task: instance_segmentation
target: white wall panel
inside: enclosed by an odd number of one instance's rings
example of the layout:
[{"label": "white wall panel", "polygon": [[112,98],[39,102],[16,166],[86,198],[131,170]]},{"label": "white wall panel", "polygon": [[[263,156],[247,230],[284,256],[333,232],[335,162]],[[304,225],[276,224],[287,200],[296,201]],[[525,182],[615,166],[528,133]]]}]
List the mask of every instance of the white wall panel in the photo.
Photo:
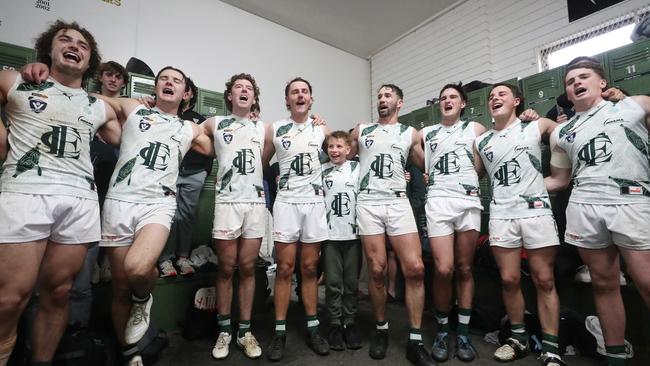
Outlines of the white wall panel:
[{"label": "white wall panel", "polygon": [[[543,45],[597,25],[650,4],[647,0],[628,0],[569,24],[566,0],[466,0],[460,1],[438,17],[434,17],[430,22],[412,31],[376,54],[371,59],[371,76],[373,93],[382,83],[395,83],[405,91],[405,101],[401,114],[407,113],[425,105],[426,100],[436,96],[442,86],[450,82],[481,80],[487,82],[497,82],[516,77],[525,77],[538,72],[537,53]],[[373,118],[377,117],[373,107]]]},{"label": "white wall panel", "polygon": [[369,62],[219,1],[207,0],[178,1],[172,0],[121,0],[119,7],[100,0],[37,0],[49,3],[50,11],[35,8],[36,0],[0,0],[0,41],[32,47],[34,38],[56,19],[75,20],[90,30],[97,39],[104,60],[114,60],[125,64],[132,55],[143,60],[155,71],[166,65],[173,65],[182,69],[202,87],[222,92],[227,78],[236,73],[243,72],[251,73],[260,85],[262,114],[263,120],[272,121],[288,116],[284,104],[284,88],[286,81],[296,76],[302,76],[311,81],[314,88],[314,111],[323,115],[333,129],[351,128],[357,121],[370,119],[369,87],[370,83]]}]

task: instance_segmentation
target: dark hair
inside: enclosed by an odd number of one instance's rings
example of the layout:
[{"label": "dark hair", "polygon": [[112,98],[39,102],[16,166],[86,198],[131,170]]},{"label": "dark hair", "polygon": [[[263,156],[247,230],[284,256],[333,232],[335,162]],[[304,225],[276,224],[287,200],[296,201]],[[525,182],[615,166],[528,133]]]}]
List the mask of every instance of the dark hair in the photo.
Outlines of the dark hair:
[{"label": "dark hair", "polygon": [[261,109],[259,103],[257,102],[251,106],[251,112],[257,112],[258,114],[261,113]]},{"label": "dark hair", "polygon": [[326,144],[329,144],[330,139],[341,139],[345,141],[348,146],[351,146],[352,143],[351,138],[349,133],[341,130],[336,130],[338,131],[334,131],[331,133],[329,135],[326,139]]},{"label": "dark hair", "polygon": [[504,86],[509,88],[511,91],[514,97],[520,100],[520,102],[515,111],[517,116],[518,116],[522,113],[523,113],[525,107],[524,102],[524,97],[520,90],[517,86],[511,84],[505,83],[498,83],[493,85],[490,89],[490,93],[496,88],[500,86]]},{"label": "dark hair", "polygon": [[95,79],[99,82],[104,72],[108,72],[121,75],[125,83],[129,82],[128,81],[129,75],[127,71],[123,66],[118,63],[114,61],[107,61],[109,62],[101,63],[98,68],[95,75]]},{"label": "dark hair", "polygon": [[597,74],[604,80],[608,80],[606,78],[605,71],[601,63],[596,58],[585,56],[580,56],[575,58],[568,63],[564,75],[564,80],[566,80],[566,75],[572,70],[580,68],[584,68],[593,70]]},{"label": "dark hair", "polygon": [[[463,102],[467,103],[468,98],[467,95],[460,84],[456,84],[450,83],[451,84],[447,84],[441,88],[439,95],[439,100],[446,89],[453,89],[458,92]],[[462,116],[464,113],[465,108],[462,108],[461,111],[460,115]]]},{"label": "dark hair", "polygon": [[[253,105],[259,104],[259,96],[260,92],[259,88],[256,83],[255,79],[249,74],[243,73],[238,73],[240,74],[233,75],[230,80],[226,82],[225,86],[224,97],[225,105],[228,111],[232,112],[232,101],[228,100],[228,97],[231,93],[232,88],[236,80],[247,80],[252,84],[255,98]],[[252,106],[251,109],[252,112]]]},{"label": "dark hair", "polygon": [[286,84],[285,89],[285,97],[289,95],[289,89],[292,83],[297,82],[303,82],[307,84],[311,95],[313,93],[311,84],[308,81],[301,77],[295,77]]},{"label": "dark hair", "polygon": [[192,92],[192,96],[187,103],[187,105],[185,106],[187,110],[192,110],[196,104],[198,97],[198,87],[196,86],[191,78],[188,77],[184,80],[186,80],[186,87],[185,92],[191,91]]},{"label": "dark hair", "polygon": [[90,32],[75,22],[67,23],[61,20],[57,20],[44,32],[39,35],[35,40],[36,58],[37,61],[45,64],[51,68],[52,64],[51,53],[53,40],[57,33],[62,30],[74,30],[79,32],[84,37],[90,48],[90,58],[88,64],[88,68],[82,76],[83,82],[92,77],[95,73],[101,62],[101,57],[99,53],[97,44],[94,38]]},{"label": "dark hair", "polygon": [[394,84],[382,84],[377,90],[377,92],[383,88],[388,88],[392,90],[396,93],[399,98],[403,100],[403,90]]},{"label": "dark hair", "polygon": [[[171,66],[166,66],[160,70],[156,75],[154,81],[154,86],[158,84],[157,83],[162,72],[166,71],[167,70],[172,70],[177,72],[181,74],[183,78],[183,80],[185,84],[185,89],[183,90],[187,91],[188,85],[188,79],[184,72],[181,70]],[[180,115],[183,113],[183,104],[182,101],[179,105],[178,109],[177,114]]]}]

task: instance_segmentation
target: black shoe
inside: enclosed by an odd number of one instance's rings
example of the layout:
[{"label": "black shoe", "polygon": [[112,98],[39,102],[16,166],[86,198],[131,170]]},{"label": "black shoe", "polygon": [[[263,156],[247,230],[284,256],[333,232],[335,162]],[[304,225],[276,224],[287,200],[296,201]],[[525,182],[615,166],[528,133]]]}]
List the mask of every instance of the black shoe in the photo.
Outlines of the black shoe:
[{"label": "black shoe", "polygon": [[435,361],[440,362],[446,362],[449,356],[448,347],[449,349],[448,342],[448,332],[439,332],[436,336],[433,343],[431,351],[431,356]]},{"label": "black shoe", "polygon": [[460,360],[464,362],[469,362],[473,361],[476,356],[477,352],[472,344],[470,339],[468,336],[458,335],[456,345],[455,351],[456,357]]},{"label": "black shoe", "polygon": [[372,337],[369,352],[370,357],[374,359],[383,359],[385,358],[388,345],[388,330],[376,329],[374,334]]},{"label": "black shoe", "polygon": [[354,324],[347,324],[344,329],[344,338],[346,345],[348,349],[356,350],[362,348],[362,341],[358,333]]},{"label": "black shoe", "polygon": [[319,334],[318,330],[309,332],[307,343],[309,347],[318,355],[328,355],[330,347],[327,341]]},{"label": "black shoe", "polygon": [[329,331],[327,340],[329,344],[330,349],[337,351],[342,351],[345,347],[343,336],[343,330],[340,324],[331,325]]},{"label": "black shoe", "polygon": [[286,334],[280,335],[276,333],[266,351],[266,355],[268,360],[273,362],[280,361],[283,357],[285,348],[286,340]]},{"label": "black shoe", "polygon": [[435,366],[435,362],[431,357],[426,351],[422,342],[415,342],[409,341],[407,347],[407,352],[406,357],[409,361],[415,365],[420,366]]}]

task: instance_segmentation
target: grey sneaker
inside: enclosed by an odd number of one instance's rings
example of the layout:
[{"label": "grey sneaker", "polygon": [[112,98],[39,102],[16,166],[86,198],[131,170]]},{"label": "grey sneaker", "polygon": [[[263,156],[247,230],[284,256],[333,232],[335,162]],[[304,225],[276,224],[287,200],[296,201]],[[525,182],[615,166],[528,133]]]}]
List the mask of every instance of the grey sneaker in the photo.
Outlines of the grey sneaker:
[{"label": "grey sneaker", "polygon": [[473,361],[476,356],[477,352],[471,342],[470,337],[462,335],[458,335],[455,350],[455,354],[458,359],[464,362],[468,362]]},{"label": "grey sneaker", "polygon": [[179,269],[181,277],[182,276],[193,274],[195,271],[190,260],[189,260],[185,257],[181,257],[176,261],[176,265]]},{"label": "grey sneaker", "polygon": [[438,362],[444,362],[448,360],[449,354],[448,350],[449,346],[448,345],[448,332],[439,332],[436,336],[433,343],[431,351],[431,355],[434,360]]},{"label": "grey sneaker", "polygon": [[159,276],[162,278],[173,277],[177,276],[177,272],[173,265],[171,260],[165,260],[159,264]]}]

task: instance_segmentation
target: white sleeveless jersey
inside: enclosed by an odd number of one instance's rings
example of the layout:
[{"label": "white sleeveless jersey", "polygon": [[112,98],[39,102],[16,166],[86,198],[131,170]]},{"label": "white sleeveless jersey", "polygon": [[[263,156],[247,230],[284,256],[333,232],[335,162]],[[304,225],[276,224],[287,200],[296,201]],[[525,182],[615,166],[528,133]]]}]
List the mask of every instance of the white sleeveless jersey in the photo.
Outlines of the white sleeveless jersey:
[{"label": "white sleeveless jersey", "polygon": [[449,127],[441,124],[425,127],[422,131],[425,159],[425,167],[429,180],[427,190],[427,197],[455,197],[475,201],[480,205],[478,177],[474,167],[473,144],[476,138],[475,130],[476,122],[459,121]]},{"label": "white sleeveless jersey", "polygon": [[289,118],[273,123],[273,141],[280,170],[277,195],[276,199],[281,202],[290,203],[306,203],[323,202],[322,175],[320,158],[325,137],[321,126],[314,126],[311,118],[304,123],[298,124]]},{"label": "white sleeveless jersey", "polygon": [[347,161],[338,166],[329,162],[323,165],[323,187],[325,194],[325,201],[327,212],[327,220],[330,240],[352,240],[356,239],[358,234],[356,218],[356,203],[357,189],[359,177],[359,163],[356,161]]},{"label": "white sleeveless jersey", "polygon": [[106,122],[106,111],[104,102],[88,95],[83,89],[69,88],[50,78],[38,85],[26,82],[19,76],[9,91],[7,97],[7,103],[4,107],[7,114],[9,151],[0,182],[1,191],[31,194],[65,195],[97,200],[97,196],[90,156],[90,143],[98,128]]},{"label": "white sleeveless jersey", "polygon": [[358,201],[362,201],[366,204],[383,204],[397,202],[408,199],[406,195],[406,181],[404,175],[406,163],[412,142],[412,135],[416,131],[411,127],[399,123],[393,124],[374,124],[361,124],[359,128],[358,149],[360,164],[360,177]]},{"label": "white sleeveless jersey", "polygon": [[184,155],[189,149],[192,141],[193,131],[189,121],[183,121],[177,116],[167,114],[156,108],[149,109],[140,104],[128,117],[123,126],[119,158],[110,181],[107,198],[136,203],[170,203],[175,204],[176,182],[178,175],[180,163]]},{"label": "white sleeveless jersey", "polygon": [[524,218],[552,214],[549,197],[544,184],[541,161],[541,135],[539,129],[538,121],[528,122],[522,122],[518,119],[508,127],[499,131],[493,129],[479,136],[475,143],[490,179],[493,192],[493,196],[490,206],[490,217],[496,219],[509,219]]},{"label": "white sleeveless jersey", "polygon": [[646,203],[650,202],[650,146],[648,142],[648,131],[645,124],[646,113],[632,98],[626,98],[617,103],[603,101],[588,111],[576,116],[555,128],[558,145],[566,151],[572,162],[572,174],[574,181],[574,187],[570,198],[571,202],[591,204],[617,204]]},{"label": "white sleeveless jersey", "polygon": [[263,183],[262,153],[264,144],[264,127],[262,121],[254,122],[246,118],[241,118],[234,115],[215,117],[214,144],[217,159],[216,200],[222,203],[265,203]]}]

